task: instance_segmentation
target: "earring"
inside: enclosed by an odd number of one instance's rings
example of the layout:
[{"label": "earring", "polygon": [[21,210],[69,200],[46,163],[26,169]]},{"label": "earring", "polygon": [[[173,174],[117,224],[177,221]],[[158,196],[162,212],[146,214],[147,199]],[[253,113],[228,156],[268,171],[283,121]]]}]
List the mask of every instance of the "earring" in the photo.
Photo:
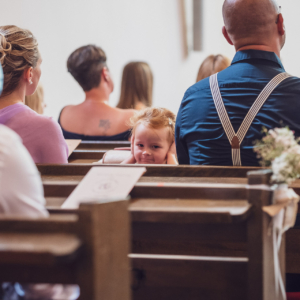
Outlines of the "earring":
[{"label": "earring", "polygon": [[30,80],[29,83],[31,86],[33,84],[32,80]]}]

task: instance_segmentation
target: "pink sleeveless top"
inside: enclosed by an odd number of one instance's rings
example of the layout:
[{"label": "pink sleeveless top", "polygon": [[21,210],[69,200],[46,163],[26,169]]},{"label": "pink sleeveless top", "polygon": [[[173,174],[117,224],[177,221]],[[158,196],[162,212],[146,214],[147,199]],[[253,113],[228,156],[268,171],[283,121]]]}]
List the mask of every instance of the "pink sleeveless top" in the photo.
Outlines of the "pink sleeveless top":
[{"label": "pink sleeveless top", "polygon": [[17,103],[6,107],[0,110],[0,124],[5,125],[15,131],[21,138],[25,146],[31,155],[35,163],[59,164],[64,163],[68,163],[68,148],[63,136],[60,126],[52,118],[38,114],[27,106],[21,103]]}]

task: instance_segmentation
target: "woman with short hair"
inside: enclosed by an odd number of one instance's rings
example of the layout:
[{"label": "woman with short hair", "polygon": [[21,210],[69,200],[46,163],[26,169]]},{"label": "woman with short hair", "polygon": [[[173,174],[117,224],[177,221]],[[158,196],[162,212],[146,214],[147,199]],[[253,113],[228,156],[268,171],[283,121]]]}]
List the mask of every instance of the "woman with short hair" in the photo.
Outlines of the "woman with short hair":
[{"label": "woman with short hair", "polygon": [[124,67],[123,71],[121,89],[121,93],[119,102],[117,106],[118,108],[127,109],[131,108],[139,110],[152,106],[153,82],[153,75],[150,66],[145,62],[130,62]]},{"label": "woman with short hair", "polygon": [[68,155],[68,148],[58,124],[51,118],[44,116],[38,114],[24,104],[26,95],[30,95],[34,93],[39,82],[41,74],[41,70],[40,66],[42,61],[38,48],[38,44],[32,33],[28,30],[20,28],[16,26],[11,25],[9,26],[0,26],[0,63],[2,64],[4,76],[4,84],[2,93],[0,97],[0,124],[5,125],[15,131],[21,138],[25,146],[31,155],[35,163],[67,163]]},{"label": "woman with short hair", "polygon": [[82,88],[85,94],[85,100],[78,105],[70,105],[63,108],[59,117],[59,122],[63,131],[64,137],[70,139],[95,140],[115,141],[128,140],[130,135],[130,131],[129,120],[135,111],[131,109],[127,110],[111,107],[109,104],[109,97],[113,90],[114,86],[111,76],[106,63],[106,57],[105,53],[101,48],[94,45],[88,45],[79,48],[72,53],[68,59],[67,64],[68,70]]}]

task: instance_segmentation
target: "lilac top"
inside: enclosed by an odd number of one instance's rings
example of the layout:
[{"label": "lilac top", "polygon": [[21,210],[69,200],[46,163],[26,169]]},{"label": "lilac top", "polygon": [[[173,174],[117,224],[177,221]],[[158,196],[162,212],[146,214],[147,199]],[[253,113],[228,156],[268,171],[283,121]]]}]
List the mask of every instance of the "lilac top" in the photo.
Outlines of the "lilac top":
[{"label": "lilac top", "polygon": [[0,110],[0,124],[5,125],[15,131],[21,138],[25,146],[31,155],[35,163],[49,163],[59,164],[68,162],[68,147],[63,137],[61,128],[52,118],[44,116],[38,114],[27,106],[21,103],[16,103]]}]

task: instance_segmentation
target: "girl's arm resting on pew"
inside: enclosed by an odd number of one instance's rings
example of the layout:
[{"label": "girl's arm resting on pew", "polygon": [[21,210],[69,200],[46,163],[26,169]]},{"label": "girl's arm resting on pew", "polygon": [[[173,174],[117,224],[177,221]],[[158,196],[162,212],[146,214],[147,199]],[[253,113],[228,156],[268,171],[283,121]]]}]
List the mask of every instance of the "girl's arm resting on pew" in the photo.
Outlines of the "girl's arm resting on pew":
[{"label": "girl's arm resting on pew", "polygon": [[136,161],[133,154],[131,152],[131,155],[122,162],[120,163],[123,164],[135,164],[136,162]]}]

